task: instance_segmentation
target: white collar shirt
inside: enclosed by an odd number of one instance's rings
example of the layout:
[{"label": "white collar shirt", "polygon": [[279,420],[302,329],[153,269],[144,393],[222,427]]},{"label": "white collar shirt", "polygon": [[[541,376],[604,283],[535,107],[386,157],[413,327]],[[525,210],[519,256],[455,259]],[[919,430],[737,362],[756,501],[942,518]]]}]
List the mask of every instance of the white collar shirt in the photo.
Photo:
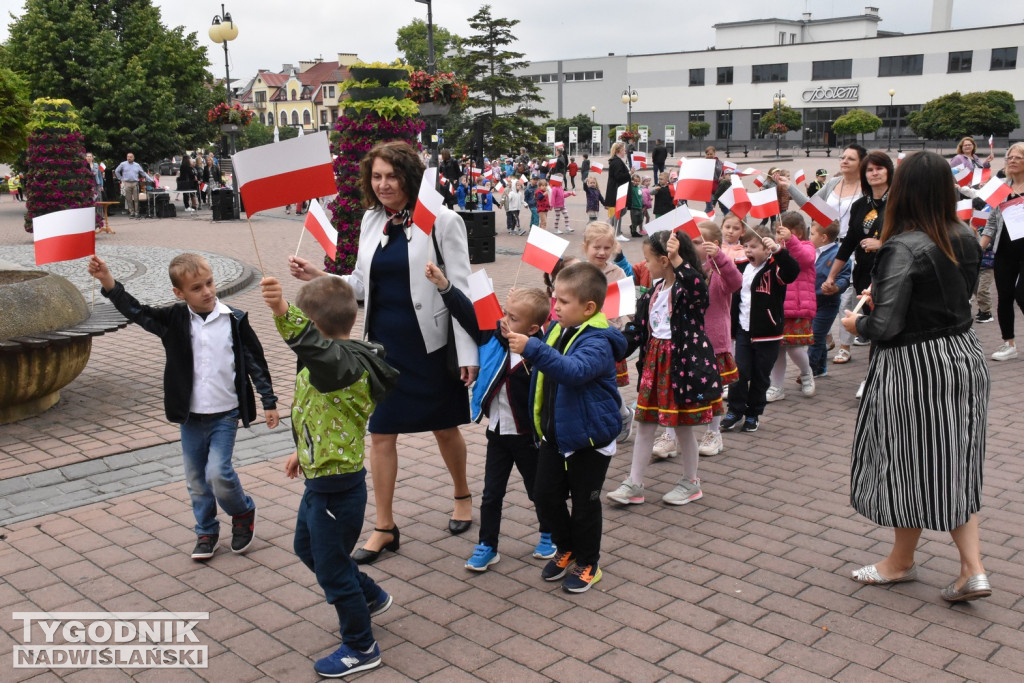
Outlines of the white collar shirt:
[{"label": "white collar shirt", "polygon": [[193,385],[189,407],[190,413],[203,414],[214,414],[230,411],[239,407],[238,397],[235,388],[235,372],[230,309],[218,300],[213,311],[204,319],[189,307],[191,340],[193,355]]}]

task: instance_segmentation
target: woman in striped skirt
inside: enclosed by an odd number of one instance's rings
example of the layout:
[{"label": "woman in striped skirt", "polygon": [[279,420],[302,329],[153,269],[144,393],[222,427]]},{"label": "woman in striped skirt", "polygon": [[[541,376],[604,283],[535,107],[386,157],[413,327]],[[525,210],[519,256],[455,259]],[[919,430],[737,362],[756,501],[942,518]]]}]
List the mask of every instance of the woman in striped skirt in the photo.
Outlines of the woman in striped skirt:
[{"label": "woman in striped skirt", "polygon": [[853,572],[853,579],[861,583],[886,584],[916,580],[918,573],[913,556],[923,528],[949,532],[960,554],[960,574],[941,594],[948,601],[974,600],[992,594],[981,560],[978,528],[990,377],[981,347],[973,331],[970,299],[978,278],[981,250],[973,233],[955,218],[956,197],[945,159],[926,151],[907,158],[898,168],[889,195],[886,219],[872,276],[870,315],[857,315],[847,310],[842,322],[847,331],[866,337],[875,344],[856,425],[852,458],[851,501],[856,510],[876,523],[894,528],[895,542],[887,558]]}]

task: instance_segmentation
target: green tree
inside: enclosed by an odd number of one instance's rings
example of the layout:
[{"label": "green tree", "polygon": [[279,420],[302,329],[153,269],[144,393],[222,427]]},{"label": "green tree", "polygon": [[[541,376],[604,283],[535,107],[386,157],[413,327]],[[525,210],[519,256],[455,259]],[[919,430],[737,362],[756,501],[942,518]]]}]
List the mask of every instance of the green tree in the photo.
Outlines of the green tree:
[{"label": "green tree", "polygon": [[589,142],[592,125],[592,121],[590,116],[583,114],[578,114],[573,117],[568,119],[564,118],[550,120],[541,126],[545,130],[549,127],[554,126],[556,130],[556,140],[563,142],[568,150],[570,142],[569,137],[569,128],[573,127],[577,128],[577,144],[581,146]]},{"label": "green tree", "polygon": [[691,138],[695,138],[702,141],[710,132],[710,123],[702,121],[691,121],[688,125],[688,131]]},{"label": "green tree", "polygon": [[907,121],[914,134],[930,139],[956,139],[969,135],[990,135],[1005,136],[1020,125],[1013,95],[1005,91],[992,90],[964,94],[953,92],[925,103],[920,112],[910,112],[907,116]]},{"label": "green tree", "polygon": [[148,0],[94,0],[90,2],[68,2],[64,0],[26,0],[25,13],[11,24],[8,45],[8,65],[27,81],[31,97],[59,97],[69,99],[79,112],[81,127],[88,148],[101,158],[120,159],[130,150],[143,163],[178,154],[184,150],[207,144],[217,136],[216,127],[206,121],[206,111],[223,97],[222,91],[213,89],[206,48],[197,44],[196,33],[186,34],[181,26],[169,30],[161,22],[160,11]]},{"label": "green tree", "polygon": [[[395,44],[406,62],[418,70],[428,70],[429,53],[428,36],[428,26],[424,20],[416,18],[405,26],[399,28]],[[434,25],[433,30],[434,51],[436,64],[435,73],[455,71],[456,66],[454,56],[460,51],[461,37],[440,26]]]},{"label": "green tree", "polygon": [[863,109],[853,109],[839,117],[833,122],[832,129],[837,135],[855,135],[860,134],[862,144],[864,141],[864,134],[877,131],[883,124],[882,119],[875,115]]},{"label": "green tree", "polygon": [[5,61],[0,52],[0,162],[14,163],[26,148],[26,129],[31,112],[31,105],[26,84],[17,74],[2,65]]},{"label": "green tree", "polygon": [[[535,138],[540,138],[540,128],[534,121],[546,118],[551,114],[535,107],[542,101],[538,87],[527,76],[518,76],[513,72],[528,65],[523,53],[511,50],[510,46],[518,39],[512,31],[519,21],[492,17],[490,5],[485,4],[469,21],[469,25],[476,33],[462,40],[463,53],[456,61],[456,72],[468,85],[469,97],[465,104],[468,109],[483,109],[484,150],[491,154],[513,150]],[[465,140],[460,140],[460,147],[467,147]]]},{"label": "green tree", "polygon": [[[273,143],[274,139],[273,133],[274,127],[270,125],[263,124],[254,119],[247,126],[243,126],[237,141],[237,149],[242,150],[267,144]],[[279,140],[281,141],[297,137],[298,133],[298,129],[290,126],[279,128]]]},{"label": "green tree", "polygon": [[771,110],[762,115],[759,125],[759,129],[762,134],[773,132],[772,128],[776,123],[780,123],[785,126],[787,131],[798,130],[802,127],[802,117],[798,111],[788,106],[783,106],[780,108]]}]

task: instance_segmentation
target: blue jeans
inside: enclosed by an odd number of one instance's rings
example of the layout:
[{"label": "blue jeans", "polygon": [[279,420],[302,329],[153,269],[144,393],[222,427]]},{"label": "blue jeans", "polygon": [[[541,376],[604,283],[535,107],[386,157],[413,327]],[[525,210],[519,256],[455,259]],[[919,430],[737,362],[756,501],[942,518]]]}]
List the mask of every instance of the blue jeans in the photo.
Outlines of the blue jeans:
[{"label": "blue jeans", "polygon": [[[808,353],[812,374],[816,376],[826,373],[827,367],[827,349],[826,338],[832,326],[839,311],[839,295],[828,297],[817,296],[817,310],[812,322],[812,329],[814,337],[814,341]],[[831,302],[822,299],[833,298]]]},{"label": "blue jeans", "polygon": [[530,206],[529,208],[531,215],[531,226],[539,226],[540,222],[539,213],[536,206]]},{"label": "blue jeans", "polygon": [[365,478],[360,478],[358,484],[347,490],[335,492],[319,492],[306,489],[300,502],[294,535],[294,550],[301,561],[314,572],[328,602],[336,608],[343,643],[363,652],[374,644],[368,604],[380,597],[382,591],[371,578],[361,571],[350,556],[356,545],[363,523],[367,496]]},{"label": "blue jeans", "polygon": [[216,416],[202,416],[190,414],[188,420],[180,425],[181,442],[186,483],[191,499],[196,523],[195,530],[197,535],[218,534],[220,524],[216,517],[218,504],[228,515],[235,516],[246,514],[255,508],[253,501],[244,491],[231,462],[238,424],[238,409]]}]

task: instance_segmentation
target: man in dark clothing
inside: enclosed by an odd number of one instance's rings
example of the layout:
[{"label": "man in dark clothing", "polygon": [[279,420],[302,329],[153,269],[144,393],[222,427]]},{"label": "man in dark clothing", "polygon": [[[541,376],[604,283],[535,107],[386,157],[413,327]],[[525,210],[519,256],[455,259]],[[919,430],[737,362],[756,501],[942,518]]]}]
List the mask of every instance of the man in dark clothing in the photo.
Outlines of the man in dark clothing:
[{"label": "man in dark clothing", "polygon": [[663,140],[658,139],[655,144],[652,154],[652,160],[654,171],[654,177],[655,179],[659,178],[661,173],[665,171],[668,152]]}]

